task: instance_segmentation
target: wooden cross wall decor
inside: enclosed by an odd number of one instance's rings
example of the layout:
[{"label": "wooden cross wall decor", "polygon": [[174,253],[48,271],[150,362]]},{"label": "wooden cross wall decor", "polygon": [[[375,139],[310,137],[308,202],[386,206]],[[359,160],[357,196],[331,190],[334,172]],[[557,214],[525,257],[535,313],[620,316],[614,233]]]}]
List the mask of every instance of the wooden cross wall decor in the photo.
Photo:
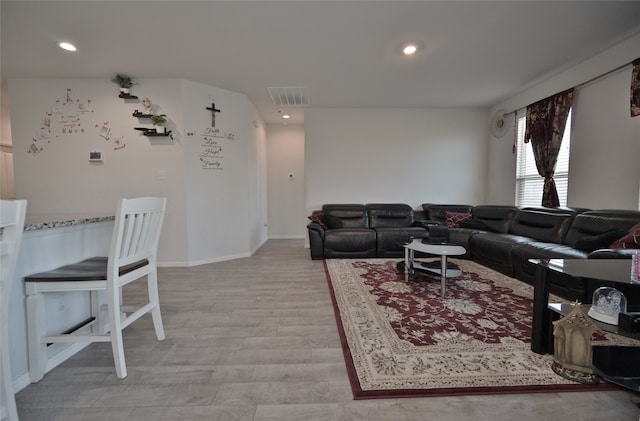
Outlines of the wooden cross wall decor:
[{"label": "wooden cross wall decor", "polygon": [[217,112],[221,112],[221,110],[217,109],[216,110],[215,103],[212,103],[211,107],[206,107],[206,109],[211,111],[212,117],[212,127],[215,127],[215,117]]}]

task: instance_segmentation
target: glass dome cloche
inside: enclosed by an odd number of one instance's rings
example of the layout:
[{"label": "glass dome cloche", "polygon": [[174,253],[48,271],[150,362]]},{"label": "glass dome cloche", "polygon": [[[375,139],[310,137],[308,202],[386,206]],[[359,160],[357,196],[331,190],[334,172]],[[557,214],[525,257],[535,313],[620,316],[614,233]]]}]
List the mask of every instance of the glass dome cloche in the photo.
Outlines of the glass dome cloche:
[{"label": "glass dome cloche", "polygon": [[623,293],[614,288],[608,287],[599,287],[593,294],[592,305],[587,314],[594,319],[612,325],[618,325],[619,313],[627,311],[627,300]]}]

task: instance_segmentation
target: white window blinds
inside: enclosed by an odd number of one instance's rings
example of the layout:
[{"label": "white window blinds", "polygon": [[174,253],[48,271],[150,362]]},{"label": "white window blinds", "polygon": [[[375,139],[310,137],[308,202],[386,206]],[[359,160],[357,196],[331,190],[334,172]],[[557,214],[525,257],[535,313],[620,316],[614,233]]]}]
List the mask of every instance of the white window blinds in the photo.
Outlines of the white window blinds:
[{"label": "white window blinds", "polygon": [[[526,120],[524,111],[518,114],[517,125],[517,140],[516,191],[515,204],[518,206],[540,206],[542,201],[542,195],[544,180],[539,174],[537,170],[533,153],[532,148],[530,143],[524,143],[524,136]],[[567,200],[570,146],[570,140],[572,113],[570,110],[564,132],[562,143],[557,162],[554,178],[559,198],[560,206],[567,206]]]}]

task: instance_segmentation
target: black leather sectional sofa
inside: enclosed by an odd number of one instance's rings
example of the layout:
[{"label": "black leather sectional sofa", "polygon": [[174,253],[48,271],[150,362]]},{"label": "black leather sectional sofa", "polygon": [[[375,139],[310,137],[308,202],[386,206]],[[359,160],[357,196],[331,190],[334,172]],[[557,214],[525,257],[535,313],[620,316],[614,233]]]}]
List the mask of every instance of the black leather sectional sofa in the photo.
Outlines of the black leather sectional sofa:
[{"label": "black leather sectional sofa", "polygon": [[[428,229],[424,226],[417,225],[415,221],[424,219],[424,213],[417,213],[420,219],[416,219],[416,213],[410,205],[402,204],[325,204],[320,211],[314,211],[311,217],[317,220],[308,224],[309,239],[312,259],[335,258],[352,258],[393,257],[404,256],[404,249],[402,245],[407,243],[410,238],[428,238]],[[327,227],[320,226],[323,220]]]},{"label": "black leather sectional sofa", "polygon": [[[569,258],[629,258],[635,249],[612,249],[608,246],[640,222],[640,211],[626,210],[595,210],[568,208],[523,207],[483,205],[479,206],[430,204],[426,203],[418,211],[405,204],[328,204],[313,213],[307,225],[312,259],[337,258],[404,257],[403,245],[413,238],[428,238],[431,225],[444,225],[448,214],[465,214],[469,218],[461,222],[459,227],[449,228],[449,242],[464,246],[467,251],[466,257],[509,276],[533,284],[535,277],[535,267],[528,259]],[[555,274],[551,282],[551,292],[570,300],[578,300],[584,303],[590,302],[594,287],[583,281]]]}]

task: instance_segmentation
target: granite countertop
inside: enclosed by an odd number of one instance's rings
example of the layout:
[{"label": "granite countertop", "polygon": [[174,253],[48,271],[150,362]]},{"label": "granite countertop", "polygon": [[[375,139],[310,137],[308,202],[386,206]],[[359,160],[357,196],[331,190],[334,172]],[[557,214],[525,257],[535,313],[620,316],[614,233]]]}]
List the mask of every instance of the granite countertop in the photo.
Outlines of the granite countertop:
[{"label": "granite countertop", "polygon": [[33,231],[51,228],[63,227],[109,221],[115,220],[115,216],[111,215],[99,215],[89,216],[85,215],[55,214],[49,215],[40,214],[36,215],[27,215],[25,219],[25,231]]}]

